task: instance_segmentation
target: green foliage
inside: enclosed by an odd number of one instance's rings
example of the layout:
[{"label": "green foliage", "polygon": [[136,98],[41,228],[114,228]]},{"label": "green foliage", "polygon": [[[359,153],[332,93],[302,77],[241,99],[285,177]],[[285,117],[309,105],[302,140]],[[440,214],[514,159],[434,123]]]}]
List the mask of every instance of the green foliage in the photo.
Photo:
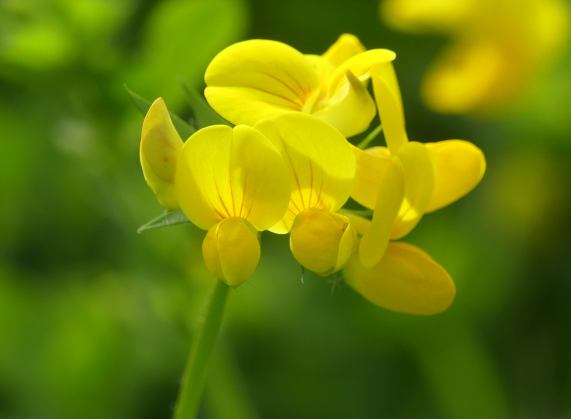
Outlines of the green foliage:
[{"label": "green foliage", "polygon": [[183,81],[195,86],[202,82],[204,70],[217,51],[231,43],[243,35],[247,17],[244,3],[240,0],[195,0],[191,1],[175,0],[167,0],[158,3],[143,28],[143,42],[145,47],[138,58],[136,65],[126,76],[132,86],[147,96],[154,92],[149,90],[150,85],[159,92],[169,104],[183,104],[184,93],[180,86]]},{"label": "green foliage", "polygon": [[[334,288],[324,280],[306,273],[302,285],[300,270],[289,254],[287,237],[262,236],[263,256],[257,275],[231,295],[222,359],[214,362],[203,413],[204,418],[263,418],[394,419],[567,418],[570,410],[571,366],[570,294],[571,202],[571,127],[564,95],[569,89],[568,57],[554,70],[556,76],[537,81],[531,101],[513,117],[491,121],[429,114],[420,101],[418,84],[440,40],[391,32],[378,21],[376,0],[357,2],[330,0],[276,2],[225,0],[108,1],[104,0],[9,0],[0,2],[0,278],[0,417],[14,419],[169,419],[193,328],[211,280],[202,264],[200,246],[204,233],[187,225],[181,212],[165,213],[140,228],[153,234],[135,234],[139,225],[161,211],[143,179],[137,158],[142,118],[129,99],[145,112],[152,97],[165,96],[182,137],[205,124],[223,123],[204,106],[200,95],[203,72],[209,60],[223,47],[244,37],[280,39],[308,52],[321,53],[343,31],[355,32],[368,47],[391,47],[400,54],[396,64],[406,106],[410,138],[464,137],[483,147],[488,159],[488,175],[473,194],[451,207],[427,217],[410,238],[448,269],[458,284],[456,302],[449,312],[430,318],[400,316],[372,307],[343,285]],[[126,95],[121,85],[125,82],[137,92]]]}]

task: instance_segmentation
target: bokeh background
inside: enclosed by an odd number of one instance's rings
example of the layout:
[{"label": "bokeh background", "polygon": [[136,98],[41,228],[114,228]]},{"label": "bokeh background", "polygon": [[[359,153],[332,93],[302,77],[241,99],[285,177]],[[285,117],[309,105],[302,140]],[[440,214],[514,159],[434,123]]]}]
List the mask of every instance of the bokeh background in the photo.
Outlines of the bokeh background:
[{"label": "bokeh background", "polygon": [[410,137],[425,140],[464,138],[475,142],[488,156],[488,173],[475,192],[447,209],[428,215],[408,239],[424,248],[452,274],[458,287],[454,307],[435,317],[415,317],[392,313],[369,304],[342,283],[302,273],[288,252],[287,238],[264,235],[264,257],[257,275],[232,293],[223,335],[211,369],[202,414],[204,418],[229,419],[353,418],[434,419],[571,419],[571,57],[571,48],[564,48],[549,67],[533,78],[516,106],[484,116],[444,116],[428,111],[419,94],[423,73],[448,40],[446,36],[405,34],[386,27],[379,17],[377,0],[289,0],[281,3],[262,0],[0,0],[0,419],[169,419],[197,316],[212,281],[201,263],[201,232],[187,225],[136,234],[136,228],[162,211],[144,182],[138,162],[138,142],[142,118],[125,93],[124,83],[148,99],[162,95],[182,116],[190,115],[181,82],[200,88],[204,68],[217,51],[236,40],[257,37],[281,40],[307,53],[322,53],[342,32],[356,33],[367,47],[388,47],[398,52],[396,66],[402,87]]}]

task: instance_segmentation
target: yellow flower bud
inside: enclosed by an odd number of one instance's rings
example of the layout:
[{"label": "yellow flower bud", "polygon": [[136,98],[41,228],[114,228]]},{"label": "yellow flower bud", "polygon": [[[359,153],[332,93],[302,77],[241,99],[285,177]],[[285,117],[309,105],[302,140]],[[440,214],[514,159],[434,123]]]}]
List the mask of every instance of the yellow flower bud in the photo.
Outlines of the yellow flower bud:
[{"label": "yellow flower bud", "polygon": [[249,278],[256,270],[260,257],[260,244],[257,236],[257,232],[247,220],[237,217],[232,217],[224,219],[210,228],[204,239],[202,247],[204,260],[207,268],[213,275],[222,280],[228,285],[234,287],[239,285]]},{"label": "yellow flower bud", "polygon": [[175,191],[175,176],[178,159],[183,143],[171,120],[169,112],[163,99],[158,97],[151,105],[146,115],[143,123],[140,146],[140,159],[145,179],[147,183],[156,196],[161,205],[168,209],[174,209],[179,207]]},{"label": "yellow flower bud", "polygon": [[290,235],[290,248],[296,260],[307,269],[324,276],[331,274],[341,269],[353,253],[357,240],[356,234],[347,217],[342,215],[314,208],[310,208],[303,211],[296,216]]}]

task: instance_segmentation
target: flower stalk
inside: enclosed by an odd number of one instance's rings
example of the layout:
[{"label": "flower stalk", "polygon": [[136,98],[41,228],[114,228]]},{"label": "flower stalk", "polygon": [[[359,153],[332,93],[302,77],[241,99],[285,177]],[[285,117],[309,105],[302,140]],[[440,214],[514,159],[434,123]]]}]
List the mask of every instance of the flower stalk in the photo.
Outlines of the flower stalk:
[{"label": "flower stalk", "polygon": [[218,280],[213,290],[209,301],[201,317],[196,332],[185,370],[181,387],[177,399],[175,408],[174,419],[194,419],[197,414],[203,392],[206,376],[207,364],[217,339],[222,322],[228,294],[230,288],[223,281]]},{"label": "flower stalk", "polygon": [[366,149],[369,145],[382,131],[382,125],[379,125],[369,133],[357,146],[360,149]]}]

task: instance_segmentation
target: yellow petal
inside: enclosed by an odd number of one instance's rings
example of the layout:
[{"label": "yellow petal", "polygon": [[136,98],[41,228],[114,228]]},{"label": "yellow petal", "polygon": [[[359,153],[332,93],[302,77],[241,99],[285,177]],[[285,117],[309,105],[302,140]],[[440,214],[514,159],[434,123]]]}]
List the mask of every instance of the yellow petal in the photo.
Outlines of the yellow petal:
[{"label": "yellow petal", "polygon": [[[317,76],[320,81],[322,88],[325,83],[323,81],[328,80],[335,68],[333,64],[322,56],[313,54],[305,54],[304,56],[306,60],[313,69]],[[314,100],[318,99],[317,97],[311,98]],[[308,106],[306,101],[306,108]]]},{"label": "yellow petal", "polygon": [[323,276],[331,274],[342,268],[352,254],[357,240],[356,233],[352,228],[348,218],[342,215],[316,209],[307,209],[296,216],[290,235],[290,248],[295,258],[302,266],[311,271]]},{"label": "yellow petal", "polygon": [[405,181],[405,198],[402,205],[394,225],[391,235],[391,239],[398,239],[409,233],[416,225],[427,210],[434,188],[434,167],[431,154],[424,144],[416,142],[409,142],[399,150],[398,157],[402,164],[404,169]]},{"label": "yellow petal", "polygon": [[234,44],[221,51],[210,63],[205,74],[206,89],[205,96],[210,105],[222,116],[233,123],[253,125],[260,120],[273,117],[285,112],[301,111],[307,98],[319,87],[318,77],[313,67],[300,52],[283,43],[267,40],[250,40]]},{"label": "yellow petal", "polygon": [[201,129],[191,136],[183,148],[176,181],[177,193],[181,208],[189,220],[201,228],[208,229],[223,218],[238,217],[246,219],[258,230],[266,229],[280,220],[287,208],[291,191],[290,174],[280,153],[271,141],[254,128],[238,124],[234,129],[227,126],[218,125]]},{"label": "yellow petal", "polygon": [[[397,155],[403,167],[405,179],[405,197],[393,226],[391,234],[392,239],[400,238],[413,229],[427,209],[434,186],[434,171],[431,154],[423,144],[416,142],[408,142]],[[364,151],[354,148],[357,158],[357,167],[352,197],[360,204],[370,209],[376,208],[378,201],[378,193],[383,184],[382,180],[391,161],[391,155],[388,149],[384,147],[373,147]]]},{"label": "yellow petal", "polygon": [[381,185],[381,179],[391,161],[391,157],[390,153],[386,147],[374,147],[363,150],[353,146],[353,150],[356,156],[356,169],[353,190],[351,194],[352,198],[360,204],[369,209],[374,209],[376,205],[378,192]]},{"label": "yellow petal", "polygon": [[153,191],[163,207],[173,209],[178,207],[174,185],[177,162],[183,143],[171,120],[166,105],[162,98],[158,98],[153,102],[146,115],[143,123],[140,147],[140,160],[146,182]]},{"label": "yellow petal", "polygon": [[347,282],[360,294],[372,303],[389,310],[410,314],[427,315],[435,314],[443,311],[451,305],[455,295],[455,286],[449,274],[427,254],[419,248],[406,243],[390,243],[382,260],[376,265],[370,268],[366,268],[361,264],[358,255],[351,258],[344,271]]},{"label": "yellow petal", "polygon": [[383,65],[377,65],[371,69],[371,75],[373,83],[373,89],[386,141],[388,146],[392,153],[396,153],[403,146],[407,143],[408,139],[405,128],[405,122],[401,96],[394,68],[391,62]]},{"label": "yellow petal", "polygon": [[405,176],[403,168],[399,160],[394,156],[385,167],[379,178],[380,187],[377,193],[377,200],[373,215],[372,221],[368,230],[363,236],[359,244],[359,252],[362,264],[368,267],[376,265],[382,258],[389,243],[391,233],[397,216],[405,195]]},{"label": "yellow petal", "polygon": [[387,49],[371,49],[356,55],[350,58],[337,67],[333,73],[329,81],[329,88],[330,92],[334,92],[346,82],[345,78],[347,71],[349,71],[362,81],[366,81],[370,76],[369,72],[372,67],[378,65],[392,62],[396,58],[396,54],[392,51]]},{"label": "yellow petal", "polygon": [[260,257],[260,246],[256,231],[246,220],[236,217],[231,217],[223,220],[211,227],[204,239],[202,247],[205,264],[208,270],[219,279],[223,280],[229,286],[238,286],[250,277],[256,270]]},{"label": "yellow petal", "polygon": [[323,55],[323,57],[333,65],[338,66],[350,58],[365,51],[365,47],[361,43],[357,37],[351,34],[344,33],[340,36],[335,43],[331,45]]},{"label": "yellow petal", "polygon": [[304,209],[317,208],[332,212],[337,211],[346,201],[351,193],[355,171],[355,158],[351,146],[337,129],[313,116],[301,113],[292,113],[282,115],[274,119],[261,122],[255,126],[274,143],[281,152],[286,163],[289,167],[292,181],[292,191],[289,208],[289,214],[283,223],[270,230],[281,233],[287,232],[291,227],[292,215],[296,215]]},{"label": "yellow petal", "polygon": [[345,84],[339,89],[334,97],[328,99],[325,107],[314,113],[314,115],[336,127],[344,136],[349,137],[356,135],[366,130],[369,126],[376,113],[375,105],[364,84],[349,71],[345,74],[349,82]]},{"label": "yellow petal", "polygon": [[431,153],[434,164],[435,176],[435,184],[431,199],[426,210],[428,212],[434,211],[447,205],[457,200],[465,195],[469,192],[479,183],[483,176],[486,168],[485,158],[481,150],[470,142],[459,140],[448,140],[431,143],[426,143],[425,145]]},{"label": "yellow petal", "polygon": [[250,127],[239,125],[234,128],[234,137],[230,175],[233,185],[233,199],[239,201],[241,196],[240,210],[237,203],[235,213],[246,218],[258,231],[266,230],[280,220],[286,212],[289,204],[292,189],[291,176],[285,161],[276,146],[266,137],[258,131]]}]

